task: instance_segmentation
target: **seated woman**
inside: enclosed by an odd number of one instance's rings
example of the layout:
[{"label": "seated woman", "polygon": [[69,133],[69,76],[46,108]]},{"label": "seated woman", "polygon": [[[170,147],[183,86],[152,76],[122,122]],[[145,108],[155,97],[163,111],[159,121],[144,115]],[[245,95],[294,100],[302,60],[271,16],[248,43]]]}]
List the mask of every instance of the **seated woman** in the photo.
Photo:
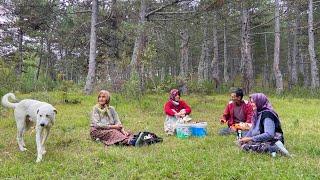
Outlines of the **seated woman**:
[{"label": "seated woman", "polygon": [[164,127],[165,133],[169,135],[173,135],[175,131],[176,127],[176,123],[179,121],[182,122],[189,121],[192,119],[188,116],[191,112],[191,109],[189,105],[184,101],[180,99],[180,93],[177,89],[173,89],[170,91],[169,102],[168,100],[164,106],[164,111],[166,115],[167,115],[164,123]]},{"label": "seated woman", "polygon": [[135,145],[135,140],[133,139],[133,135],[125,131],[120,121],[117,113],[115,110],[115,108],[109,105],[110,101],[110,93],[105,90],[100,90],[98,97],[98,103],[93,108],[91,120],[91,126],[90,135],[93,140],[99,140],[107,146],[115,144],[118,145]]},{"label": "seated woman", "polygon": [[274,111],[272,106],[267,97],[262,93],[257,93],[250,95],[249,100],[253,108],[254,113],[253,120],[253,125],[246,135],[238,141],[242,150],[248,151],[252,151],[261,153],[263,152],[268,153],[279,152],[282,154],[290,156],[288,152],[283,145],[284,141],[283,131],[282,130],[280,121],[278,116],[276,112]]}]

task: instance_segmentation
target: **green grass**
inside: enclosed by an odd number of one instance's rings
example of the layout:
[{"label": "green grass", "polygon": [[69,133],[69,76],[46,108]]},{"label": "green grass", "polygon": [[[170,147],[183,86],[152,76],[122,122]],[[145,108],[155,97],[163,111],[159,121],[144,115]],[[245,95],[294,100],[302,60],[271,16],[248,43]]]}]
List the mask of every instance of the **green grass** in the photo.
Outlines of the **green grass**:
[{"label": "green grass", "polygon": [[111,104],[115,106],[125,127],[133,132],[144,131],[151,131],[164,138],[163,143],[139,148],[133,147],[110,147],[106,150],[103,145],[92,141],[89,136],[89,113],[96,100],[95,96],[81,97],[81,104],[61,104],[59,93],[29,94],[17,97],[21,99],[25,97],[32,97],[38,99],[44,99],[55,105],[58,110],[57,122],[53,127],[46,145],[47,152],[42,163],[35,163],[36,156],[35,133],[30,131],[26,132],[25,139],[28,150],[27,152],[19,152],[16,140],[16,129],[12,114],[12,110],[3,112],[4,116],[0,122],[0,179],[7,178],[47,179],[51,178],[58,179],[62,178],[89,179],[103,178],[120,179],[198,179],[318,179],[320,175],[320,153],[319,136],[320,122],[319,99],[280,98],[272,97],[271,101],[281,118],[286,140],[286,145],[289,151],[295,155],[293,158],[279,157],[273,158],[269,155],[263,154],[246,153],[239,150],[234,142],[235,136],[221,137],[217,135],[218,130],[224,126],[219,124],[219,119],[228,99],[228,95],[190,95],[181,97],[191,105],[193,111],[192,116],[194,120],[203,120],[208,122],[208,136],[204,138],[181,139],[165,136],[163,132],[163,126],[164,116],[162,108],[167,99],[166,94],[158,95],[147,95],[139,101],[129,100],[119,95],[112,95]]}]

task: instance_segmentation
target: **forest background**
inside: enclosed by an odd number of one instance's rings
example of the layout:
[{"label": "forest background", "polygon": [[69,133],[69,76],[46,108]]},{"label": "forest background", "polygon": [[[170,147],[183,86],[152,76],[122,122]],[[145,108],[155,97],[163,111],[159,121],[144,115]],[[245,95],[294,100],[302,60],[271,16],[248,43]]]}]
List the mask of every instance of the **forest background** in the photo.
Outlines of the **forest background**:
[{"label": "forest background", "polygon": [[0,11],[0,71],[1,95],[9,91],[29,92],[68,89],[69,86],[74,86],[88,94],[97,89],[108,89],[114,92],[124,92],[138,96],[148,92],[166,92],[175,86],[185,93],[192,92],[201,93],[224,92],[235,86],[242,87],[246,92],[275,90],[278,94],[293,91],[315,92],[319,86],[318,58],[320,51],[319,33],[320,21],[319,1],[305,1],[301,0],[279,1],[263,0],[259,1],[195,0],[163,0],[119,1],[115,0],[103,1],[51,1],[35,0],[29,1],[1,0]]}]

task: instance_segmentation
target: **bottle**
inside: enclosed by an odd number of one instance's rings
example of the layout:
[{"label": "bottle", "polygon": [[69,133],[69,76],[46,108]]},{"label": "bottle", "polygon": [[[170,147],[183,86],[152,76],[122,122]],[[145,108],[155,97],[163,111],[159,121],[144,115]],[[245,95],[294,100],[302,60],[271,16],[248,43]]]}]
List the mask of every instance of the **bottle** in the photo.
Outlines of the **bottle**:
[{"label": "bottle", "polygon": [[242,138],[242,132],[239,128],[237,131],[237,138],[238,140]]}]

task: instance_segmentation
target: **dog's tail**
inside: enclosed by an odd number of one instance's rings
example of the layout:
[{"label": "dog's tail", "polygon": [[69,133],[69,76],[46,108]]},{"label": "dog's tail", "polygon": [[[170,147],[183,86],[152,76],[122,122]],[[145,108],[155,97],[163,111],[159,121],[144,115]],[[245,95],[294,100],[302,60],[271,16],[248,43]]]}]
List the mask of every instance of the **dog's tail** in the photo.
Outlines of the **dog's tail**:
[{"label": "dog's tail", "polygon": [[7,94],[2,97],[2,102],[1,100],[2,105],[9,108],[13,108],[14,109],[16,107],[17,103],[13,103],[9,102],[9,97],[15,101],[16,101],[16,98],[14,94],[13,93],[9,93]]}]

